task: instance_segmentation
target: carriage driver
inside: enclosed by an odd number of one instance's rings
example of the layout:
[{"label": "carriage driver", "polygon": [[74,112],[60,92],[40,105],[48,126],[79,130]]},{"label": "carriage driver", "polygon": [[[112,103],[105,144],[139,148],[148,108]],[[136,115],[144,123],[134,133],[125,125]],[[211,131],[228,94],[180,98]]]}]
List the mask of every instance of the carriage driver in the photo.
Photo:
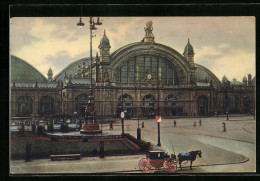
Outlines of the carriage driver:
[{"label": "carriage driver", "polygon": [[175,159],[174,160],[177,158],[175,154],[171,154],[171,159]]}]

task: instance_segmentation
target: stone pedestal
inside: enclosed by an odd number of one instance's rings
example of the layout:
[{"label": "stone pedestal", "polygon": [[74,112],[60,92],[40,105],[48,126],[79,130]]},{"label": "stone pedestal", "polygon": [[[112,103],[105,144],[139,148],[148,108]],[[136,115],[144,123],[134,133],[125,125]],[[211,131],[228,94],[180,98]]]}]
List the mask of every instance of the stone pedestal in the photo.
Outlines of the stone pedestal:
[{"label": "stone pedestal", "polygon": [[103,132],[99,129],[99,125],[96,123],[92,124],[84,124],[82,129],[80,131],[81,134],[94,134]]}]

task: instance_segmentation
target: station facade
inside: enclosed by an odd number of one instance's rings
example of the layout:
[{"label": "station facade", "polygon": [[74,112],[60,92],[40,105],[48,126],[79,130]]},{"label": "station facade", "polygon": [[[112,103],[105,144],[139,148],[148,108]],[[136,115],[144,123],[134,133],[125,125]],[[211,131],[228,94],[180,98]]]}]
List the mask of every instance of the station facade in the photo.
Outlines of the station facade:
[{"label": "station facade", "polygon": [[[69,65],[54,77],[51,67],[49,70],[47,79],[36,69],[25,61],[11,54],[10,73],[10,111],[11,117],[35,116],[58,115],[62,114],[71,115],[83,115],[85,106],[93,101],[97,116],[111,117],[118,116],[123,109],[126,112],[128,117],[146,117],[153,114],[159,114],[167,117],[176,116],[211,116],[215,114],[238,113],[255,113],[255,90],[256,80],[250,74],[243,78],[242,82],[236,80],[230,81],[224,76],[221,81],[208,69],[202,65],[195,63],[194,50],[189,39],[182,54],[170,47],[162,44],[156,43],[153,33],[152,22],[146,24],[145,31],[145,35],[141,42],[132,43],[122,47],[111,53],[110,51],[111,45],[105,31],[99,46],[99,51],[92,61],[92,66],[90,66],[90,58],[84,58],[74,62]],[[92,82],[91,79],[90,67],[92,67]]]}]

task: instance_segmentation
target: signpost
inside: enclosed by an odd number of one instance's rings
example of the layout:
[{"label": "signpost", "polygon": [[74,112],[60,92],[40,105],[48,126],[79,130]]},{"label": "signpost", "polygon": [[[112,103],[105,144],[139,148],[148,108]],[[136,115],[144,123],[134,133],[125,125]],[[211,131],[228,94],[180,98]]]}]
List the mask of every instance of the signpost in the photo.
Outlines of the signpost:
[{"label": "signpost", "polygon": [[123,110],[120,115],[122,119],[122,136],[124,136],[124,120],[125,114]]},{"label": "signpost", "polygon": [[161,116],[156,116],[156,121],[158,124],[158,141],[157,146],[161,146],[160,139],[160,128]]}]

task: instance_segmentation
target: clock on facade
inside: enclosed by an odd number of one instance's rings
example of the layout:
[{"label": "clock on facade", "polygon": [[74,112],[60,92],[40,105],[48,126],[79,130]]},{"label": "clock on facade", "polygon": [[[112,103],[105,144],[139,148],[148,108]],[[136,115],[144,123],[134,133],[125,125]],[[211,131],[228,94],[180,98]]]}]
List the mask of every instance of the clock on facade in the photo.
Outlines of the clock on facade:
[{"label": "clock on facade", "polygon": [[151,79],[152,77],[152,75],[151,74],[147,74],[147,79]]}]

